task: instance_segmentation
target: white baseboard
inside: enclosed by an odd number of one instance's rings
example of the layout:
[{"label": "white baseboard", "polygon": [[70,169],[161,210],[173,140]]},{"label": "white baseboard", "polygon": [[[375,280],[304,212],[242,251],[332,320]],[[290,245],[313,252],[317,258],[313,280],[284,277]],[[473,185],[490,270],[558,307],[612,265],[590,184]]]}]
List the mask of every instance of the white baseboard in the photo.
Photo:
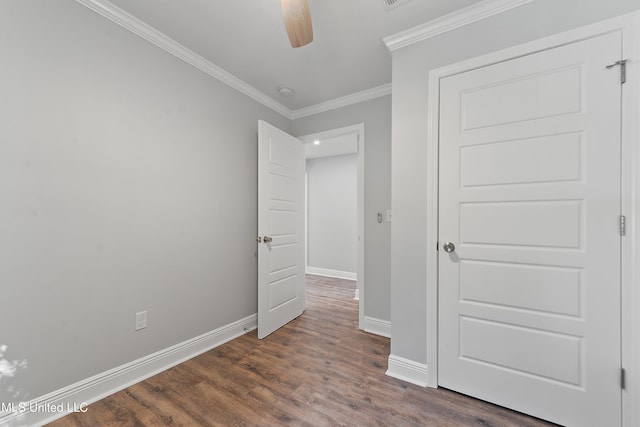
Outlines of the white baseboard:
[{"label": "white baseboard", "polygon": [[428,383],[428,369],[427,365],[392,355],[390,355],[388,359],[388,368],[386,375],[423,387],[426,387]]},{"label": "white baseboard", "polygon": [[257,313],[248,317],[186,341],[81,381],[30,401],[22,403],[16,403],[10,412],[0,412],[0,426],[36,426],[46,424],[64,416],[71,412],[86,410],[86,405],[94,402],[119,391],[214,348],[246,333],[257,327]]},{"label": "white baseboard", "polygon": [[349,280],[357,280],[357,273],[337,270],[327,269],[315,267],[307,266],[306,269],[306,273],[316,275],[330,277],[339,278]]},{"label": "white baseboard", "polygon": [[390,338],[391,336],[391,323],[388,321],[378,319],[365,316],[364,319],[364,328],[365,332],[371,333],[385,337]]}]

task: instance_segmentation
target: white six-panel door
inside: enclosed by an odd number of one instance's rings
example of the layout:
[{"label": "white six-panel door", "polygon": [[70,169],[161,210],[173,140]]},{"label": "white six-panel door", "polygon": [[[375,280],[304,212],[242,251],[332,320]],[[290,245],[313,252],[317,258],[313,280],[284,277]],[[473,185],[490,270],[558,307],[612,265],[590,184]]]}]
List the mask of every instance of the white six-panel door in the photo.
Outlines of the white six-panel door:
[{"label": "white six-panel door", "polygon": [[301,141],[263,121],[259,121],[258,152],[258,337],[263,338],[301,314],[305,307],[305,277],[304,208],[305,190],[304,186],[305,162],[303,145]]},{"label": "white six-panel door", "polygon": [[[619,72],[605,67],[621,59],[621,34],[612,33],[448,77],[440,81],[439,280],[438,385],[568,426],[620,426],[621,418],[620,360],[621,356],[620,293],[620,92]],[[456,248],[447,254],[442,247],[449,241]]]}]

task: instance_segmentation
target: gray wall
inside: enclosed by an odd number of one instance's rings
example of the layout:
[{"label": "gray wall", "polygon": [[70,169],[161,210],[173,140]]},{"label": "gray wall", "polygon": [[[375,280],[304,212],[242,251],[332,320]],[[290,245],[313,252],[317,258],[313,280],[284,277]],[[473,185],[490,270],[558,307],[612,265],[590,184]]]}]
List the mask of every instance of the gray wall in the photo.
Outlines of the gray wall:
[{"label": "gray wall", "polygon": [[307,227],[308,231],[307,238],[308,256],[307,265],[311,267],[357,273],[358,236],[357,223],[357,176],[358,154],[352,154],[310,159],[306,160],[307,184]]},{"label": "gray wall", "polygon": [[[71,0],[3,0],[0,4],[0,232],[0,353],[9,361],[24,361],[13,378],[1,378],[0,403],[33,398],[257,313],[257,265],[254,240],[257,232],[257,120],[264,119],[288,131],[291,122]],[[148,310],[148,329],[134,333],[134,312]]]},{"label": "gray wall", "polygon": [[365,127],[364,192],[364,249],[365,253],[364,268],[364,316],[388,321],[390,317],[390,223],[385,222],[378,224],[376,220],[376,212],[385,212],[391,206],[391,95],[330,111],[294,120],[291,129],[293,135],[300,136],[363,123]]},{"label": "gray wall", "polygon": [[431,70],[471,58],[635,10],[640,8],[640,2],[633,0],[604,1],[600,0],[537,0],[524,6],[404,48],[393,53],[393,117],[392,178],[393,209],[391,267],[391,308],[392,334],[391,351],[393,355],[422,363],[426,362],[426,330],[427,324],[426,301],[426,261],[427,249],[425,245],[427,210],[427,186],[426,153],[428,105],[428,75]]}]

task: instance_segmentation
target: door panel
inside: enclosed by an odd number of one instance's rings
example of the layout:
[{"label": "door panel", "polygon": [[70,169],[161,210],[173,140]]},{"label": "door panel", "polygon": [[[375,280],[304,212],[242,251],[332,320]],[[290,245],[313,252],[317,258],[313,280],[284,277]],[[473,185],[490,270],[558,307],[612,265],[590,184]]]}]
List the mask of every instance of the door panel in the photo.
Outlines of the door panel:
[{"label": "door panel", "polygon": [[259,121],[258,160],[258,232],[263,241],[258,243],[258,337],[263,338],[303,313],[305,293],[304,276],[304,152],[302,142],[265,122]]},{"label": "door panel", "polygon": [[[470,361],[481,362],[489,367],[504,370],[509,370],[516,374],[528,374],[543,380],[549,379],[581,386],[582,377],[580,370],[580,364],[575,362],[582,359],[581,348],[581,339],[574,336],[515,326],[508,324],[463,316],[460,319],[460,340],[461,344],[460,357]],[[545,349],[544,355],[548,363],[542,363],[538,358],[541,348]],[[503,343],[510,343],[506,347]]]},{"label": "door panel", "polygon": [[[466,131],[546,118],[581,112],[583,108],[582,97],[582,64],[563,66],[559,64],[559,68],[535,68],[525,75],[510,76],[502,80],[484,85],[471,88],[461,93],[462,130]],[[521,102],[522,99],[529,99],[532,93],[536,95],[535,102]],[[493,108],[485,108],[489,104]],[[541,87],[544,91],[538,92]]]},{"label": "door panel", "polygon": [[[552,267],[548,266],[466,260],[460,260],[460,300],[515,308],[524,310],[558,314],[575,317],[580,316],[580,296],[583,291],[583,283],[581,269]],[[482,283],[483,287],[475,286],[477,281]]]},{"label": "door panel", "polygon": [[[504,245],[527,247],[550,247],[580,249],[582,224],[582,201],[550,201],[502,202],[502,201],[478,203],[460,203],[460,244]],[[548,220],[553,217],[553,221]]]},{"label": "door panel", "polygon": [[565,425],[574,426],[612,426],[621,424],[620,352],[620,236],[617,228],[620,212],[620,89],[618,75],[604,68],[621,58],[621,35],[612,33],[452,76],[440,80],[440,174],[439,229],[440,249],[447,240],[457,247],[452,253],[439,252],[439,385]]},{"label": "door panel", "polygon": [[[478,186],[501,185],[519,185],[528,184],[539,185],[543,183],[556,183],[566,181],[578,181],[582,179],[581,160],[581,153],[583,149],[581,134],[565,134],[515,141],[500,142],[473,146],[465,146],[460,149],[461,188],[471,188]],[[508,164],[500,160],[504,158],[510,158]]]}]

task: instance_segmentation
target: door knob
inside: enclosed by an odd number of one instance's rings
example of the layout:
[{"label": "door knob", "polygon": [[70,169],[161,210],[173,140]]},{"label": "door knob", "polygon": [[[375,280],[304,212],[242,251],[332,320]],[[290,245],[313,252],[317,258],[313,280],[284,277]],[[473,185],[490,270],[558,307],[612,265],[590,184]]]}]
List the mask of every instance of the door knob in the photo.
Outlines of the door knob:
[{"label": "door knob", "polygon": [[272,238],[268,236],[264,236],[263,241],[266,243],[270,243],[272,242]]},{"label": "door knob", "polygon": [[455,251],[455,245],[451,242],[447,242],[443,244],[443,248],[445,252],[450,253]]},{"label": "door knob", "polygon": [[258,243],[262,243],[262,237],[258,236],[257,238],[256,236],[256,242]]}]

